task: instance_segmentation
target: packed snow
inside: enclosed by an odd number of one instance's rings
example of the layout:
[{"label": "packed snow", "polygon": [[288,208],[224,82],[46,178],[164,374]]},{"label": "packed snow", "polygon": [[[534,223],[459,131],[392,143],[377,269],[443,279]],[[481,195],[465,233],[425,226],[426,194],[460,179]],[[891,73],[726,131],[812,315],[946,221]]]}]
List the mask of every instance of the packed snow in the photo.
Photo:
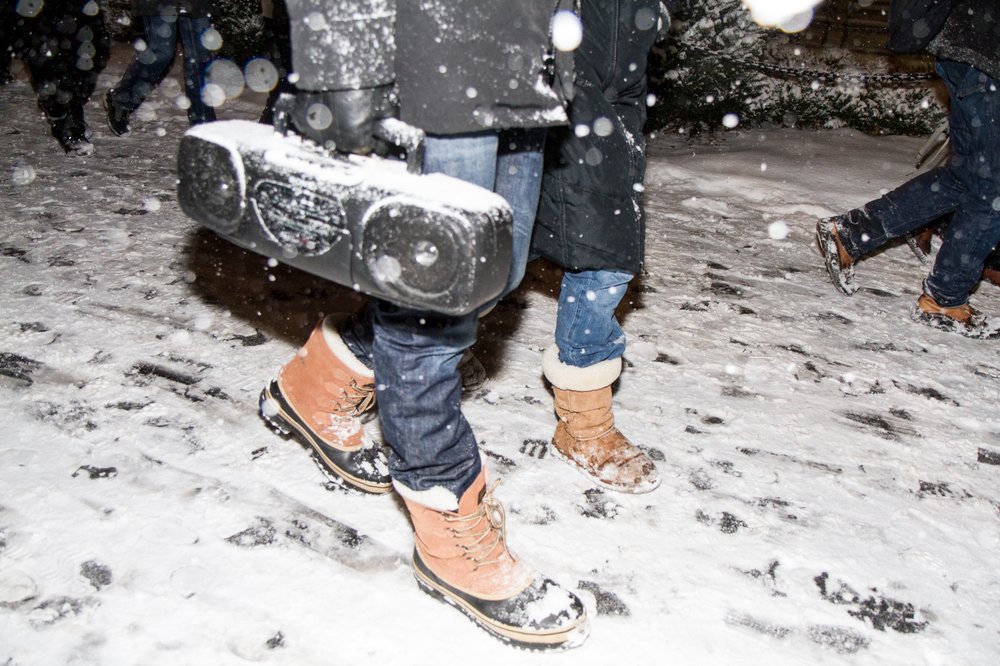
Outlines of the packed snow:
[{"label": "packed snow", "polygon": [[[67,158],[49,133],[23,75],[0,91],[0,314],[0,664],[459,664],[724,664],[985,665],[999,662],[1000,424],[997,414],[1000,361],[995,343],[969,340],[911,323],[907,315],[927,270],[903,244],[890,247],[858,265],[859,293],[848,299],[834,290],[814,249],[816,219],[862,203],[907,178],[922,139],[866,136],[849,130],[725,129],[694,141],[673,133],[651,137],[645,192],[648,216],[647,272],[632,288],[621,311],[630,346],[615,398],[618,426],[652,455],[665,479],[653,494],[629,496],[599,489],[548,450],[556,418],[539,369],[541,352],[552,340],[559,272],[546,264],[531,265],[525,283],[483,322],[476,352],[489,370],[488,380],[463,403],[501,487],[512,548],[525,562],[579,594],[591,614],[591,636],[579,649],[548,655],[513,650],[492,639],[453,609],[419,592],[410,567],[412,532],[399,499],[348,494],[328,482],[303,447],[268,430],[257,415],[259,390],[295,352],[321,314],[358,307],[362,296],[230,245],[186,219],[176,201],[175,151],[187,124],[175,71],[133,117],[133,133],[116,139],[104,125],[99,100],[125,66],[119,51],[87,110],[96,151],[90,158]],[[249,91],[219,109],[220,119],[256,119],[263,96]],[[985,282],[972,299],[981,310],[1000,313],[1000,289]]]}]

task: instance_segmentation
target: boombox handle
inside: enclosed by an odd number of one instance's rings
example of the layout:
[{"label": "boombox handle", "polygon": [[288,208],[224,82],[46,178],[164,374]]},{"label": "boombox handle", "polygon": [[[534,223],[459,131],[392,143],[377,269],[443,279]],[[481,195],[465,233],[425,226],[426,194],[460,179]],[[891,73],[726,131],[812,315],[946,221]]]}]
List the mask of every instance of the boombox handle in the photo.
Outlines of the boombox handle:
[{"label": "boombox handle", "polygon": [[[425,135],[423,131],[396,118],[391,118],[378,119],[374,124],[373,133],[374,137],[403,150],[408,172],[417,175],[422,174]],[[282,93],[274,104],[273,124],[276,131],[286,136],[291,130],[290,125],[291,111],[295,102],[294,94]]]}]

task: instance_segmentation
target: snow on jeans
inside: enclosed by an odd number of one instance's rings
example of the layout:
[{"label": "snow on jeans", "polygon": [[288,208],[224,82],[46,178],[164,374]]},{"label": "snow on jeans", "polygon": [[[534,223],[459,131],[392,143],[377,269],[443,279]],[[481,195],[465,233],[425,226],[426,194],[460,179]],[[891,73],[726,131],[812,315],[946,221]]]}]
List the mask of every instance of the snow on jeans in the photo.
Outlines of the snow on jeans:
[{"label": "snow on jeans", "polygon": [[[374,367],[381,428],[390,451],[389,464],[393,480],[419,492],[441,486],[459,498],[479,473],[481,467],[477,441],[461,410],[461,379],[457,367],[464,352],[476,341],[478,312],[455,317],[401,307],[373,298],[363,314],[348,321],[341,333],[351,352]],[[514,212],[516,230],[512,274],[523,275],[540,184],[541,154],[538,142],[527,144],[526,150],[511,150],[506,135],[501,148],[495,131],[448,137],[428,137],[425,143],[424,173],[445,173],[507,196]],[[508,284],[507,291],[517,285]]]},{"label": "snow on jeans", "polygon": [[882,197],[837,219],[838,230],[848,252],[855,258],[866,255],[889,240],[906,234],[949,213],[954,213],[953,219],[943,233],[943,241],[923,289],[941,305],[949,308],[963,305],[980,278],[984,261],[1000,238],[1000,82],[974,67],[954,61],[940,60],[936,69],[951,93],[949,128],[952,154],[948,163],[914,178]]}]

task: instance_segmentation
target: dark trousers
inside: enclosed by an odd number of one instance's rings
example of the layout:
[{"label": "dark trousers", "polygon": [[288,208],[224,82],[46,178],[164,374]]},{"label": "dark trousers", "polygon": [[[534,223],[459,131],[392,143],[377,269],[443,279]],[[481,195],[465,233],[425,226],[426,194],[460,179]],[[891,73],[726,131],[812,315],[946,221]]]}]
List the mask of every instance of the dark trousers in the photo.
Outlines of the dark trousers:
[{"label": "dark trousers", "polygon": [[947,307],[963,305],[980,278],[985,260],[1000,239],[1000,82],[968,64],[943,60],[938,62],[937,70],[951,93],[949,124],[952,155],[946,164],[916,177],[880,198],[847,213],[837,220],[838,230],[848,252],[855,258],[860,258],[892,239],[905,235],[942,216],[953,213],[952,222],[943,230],[943,240],[933,267],[924,284],[924,290],[941,305]]},{"label": "dark trousers", "polygon": [[203,100],[202,93],[205,86],[206,69],[212,58],[212,53],[201,43],[202,35],[211,28],[210,18],[193,18],[185,14],[174,16],[143,16],[146,49],[137,52],[121,80],[112,91],[112,100],[115,105],[130,112],[138,108],[145,99],[164,77],[173,61],[178,42],[182,45],[184,60],[184,90],[189,103],[187,114],[192,125],[216,120],[215,110]]},{"label": "dark trousers", "polygon": [[28,68],[40,108],[51,119],[62,118],[70,114],[82,121],[83,107],[95,89],[98,76],[106,64],[110,50],[110,41],[105,27],[103,12],[89,13],[83,11],[83,3],[70,0],[48,0],[36,16],[22,16],[15,11],[17,3],[7,0],[0,15],[0,49],[22,60]]}]

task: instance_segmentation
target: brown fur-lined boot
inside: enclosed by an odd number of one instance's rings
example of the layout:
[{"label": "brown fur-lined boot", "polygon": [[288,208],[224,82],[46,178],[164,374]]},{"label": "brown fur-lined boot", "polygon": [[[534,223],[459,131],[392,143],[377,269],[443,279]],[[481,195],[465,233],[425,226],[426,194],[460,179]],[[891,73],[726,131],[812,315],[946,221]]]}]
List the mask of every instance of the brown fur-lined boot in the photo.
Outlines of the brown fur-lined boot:
[{"label": "brown fur-lined boot", "polygon": [[[519,647],[537,650],[557,650],[575,647],[585,640],[590,630],[585,608],[575,595],[551,580],[531,571],[509,550],[506,539],[505,511],[502,505],[493,495],[494,485],[488,488],[484,469],[454,507],[454,494],[429,491],[416,492],[396,483],[411,517],[415,533],[413,561],[414,574],[422,590],[460,610],[486,631],[505,642]],[[451,506],[426,506],[423,501],[440,502],[445,495],[451,498]]]},{"label": "brown fur-lined boot", "polygon": [[307,342],[261,393],[260,412],[263,418],[282,434],[290,434],[310,448],[324,471],[349,487],[366,493],[383,494],[392,490],[386,456],[382,448],[366,438],[363,420],[375,405],[374,375],[344,344],[331,317],[326,317],[314,329]]},{"label": "brown fur-lined boot", "polygon": [[612,385],[621,373],[621,358],[612,359],[584,368],[574,367],[559,361],[557,348],[553,346],[544,351],[542,365],[544,375],[552,385],[555,399],[555,410],[559,420],[552,442],[558,454],[578,468],[600,486],[615,491],[638,494],[652,491],[660,485],[660,477],[655,465],[648,455],[632,443],[616,428],[612,408]]}]

